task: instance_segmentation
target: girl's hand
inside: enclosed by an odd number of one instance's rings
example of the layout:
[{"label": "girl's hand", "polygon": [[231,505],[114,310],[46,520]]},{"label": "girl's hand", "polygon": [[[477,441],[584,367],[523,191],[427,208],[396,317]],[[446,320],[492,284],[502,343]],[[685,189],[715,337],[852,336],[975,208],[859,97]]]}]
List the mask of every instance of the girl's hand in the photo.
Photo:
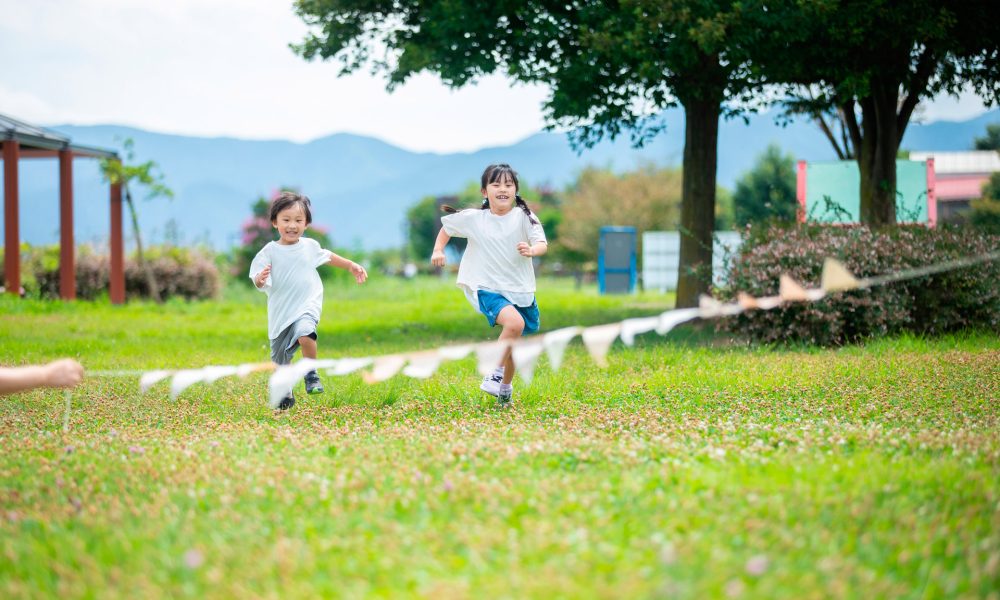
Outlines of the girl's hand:
[{"label": "girl's hand", "polygon": [[432,254],[431,258],[431,262],[433,266],[441,267],[445,266],[446,261],[444,251],[435,249]]},{"label": "girl's hand", "polygon": [[364,283],[367,278],[367,273],[363,266],[356,263],[352,262],[349,268],[349,270],[354,276],[358,284]]},{"label": "girl's hand", "polygon": [[271,271],[271,265],[267,265],[258,275],[255,279],[255,284],[259,289],[264,285]]},{"label": "girl's hand", "polygon": [[521,242],[517,244],[517,249],[520,255],[526,257],[531,257],[534,255],[532,247],[526,242]]}]

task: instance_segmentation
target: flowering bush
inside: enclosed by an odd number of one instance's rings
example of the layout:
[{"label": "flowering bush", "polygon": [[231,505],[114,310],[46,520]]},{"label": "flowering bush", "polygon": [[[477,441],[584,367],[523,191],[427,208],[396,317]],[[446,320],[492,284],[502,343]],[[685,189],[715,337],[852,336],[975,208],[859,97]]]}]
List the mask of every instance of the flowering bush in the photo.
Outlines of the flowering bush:
[{"label": "flowering bush", "polygon": [[[966,328],[1000,329],[1000,260],[857,291],[837,293],[817,302],[791,303],[770,311],[749,311],[737,317],[720,321],[720,327],[760,342],[804,342],[822,345],[836,345],[903,331],[935,334]],[[772,225],[746,231],[743,243],[731,269],[728,286],[721,294],[731,299],[739,290],[755,296],[777,295],[780,274],[785,273],[808,287],[818,287],[825,257],[837,258],[857,277],[874,276],[995,251],[1000,238],[969,228],[902,226],[877,231],[863,226],[824,226],[814,225],[787,227]]]}]

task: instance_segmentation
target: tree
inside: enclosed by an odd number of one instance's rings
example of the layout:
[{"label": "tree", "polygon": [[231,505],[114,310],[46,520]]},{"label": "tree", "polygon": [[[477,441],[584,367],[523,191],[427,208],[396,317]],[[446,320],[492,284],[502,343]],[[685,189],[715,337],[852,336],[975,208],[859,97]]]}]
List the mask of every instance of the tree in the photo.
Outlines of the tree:
[{"label": "tree", "polygon": [[140,186],[145,187],[147,200],[159,197],[173,198],[173,191],[163,183],[163,174],[156,172],[158,165],[152,160],[135,164],[134,143],[130,137],[122,142],[126,161],[105,158],[100,160],[100,169],[105,180],[112,184],[118,184],[122,188],[129,211],[137,248],[137,261],[145,273],[151,298],[157,303],[161,302],[158,283],[151,267],[144,259],[143,247],[136,207],[132,194],[133,187]]},{"label": "tree", "polygon": [[1000,123],[996,123],[987,125],[987,131],[985,136],[975,138],[974,143],[974,148],[977,150],[993,150],[1000,151]]},{"label": "tree", "polygon": [[462,86],[480,76],[501,70],[517,81],[548,84],[551,92],[545,106],[547,119],[552,127],[576,128],[571,137],[579,149],[629,131],[634,144],[641,145],[664,128],[657,116],[664,108],[681,104],[685,110],[681,260],[677,298],[678,306],[691,306],[710,285],[713,222],[715,213],[718,122],[721,115],[735,112],[758,86],[740,53],[761,31],[744,28],[742,3],[707,0],[646,0],[557,2],[524,0],[485,3],[403,0],[385,4],[365,0],[297,0],[296,11],[311,29],[303,41],[292,47],[305,58],[338,59],[342,75],[368,65],[387,75],[390,89],[423,70],[437,73],[447,85]]},{"label": "tree", "polygon": [[752,170],[743,175],[737,183],[734,193],[735,219],[737,226],[774,219],[790,221],[795,221],[797,208],[795,164],[792,155],[782,155],[780,148],[772,143],[758,158]]},{"label": "tree", "polygon": [[[786,103],[791,113],[805,113],[816,119],[843,159],[854,156],[860,167],[861,221],[876,226],[896,223],[896,157],[912,113],[921,101],[943,93],[956,94],[968,85],[989,104],[1000,102],[1000,29],[995,26],[995,2],[986,0],[946,3],[929,0],[807,0],[769,3],[746,19],[760,19],[760,27],[771,26],[781,35],[764,36],[749,49],[756,69],[771,82],[789,84]],[[823,118],[836,115],[844,123],[839,139]]]}]

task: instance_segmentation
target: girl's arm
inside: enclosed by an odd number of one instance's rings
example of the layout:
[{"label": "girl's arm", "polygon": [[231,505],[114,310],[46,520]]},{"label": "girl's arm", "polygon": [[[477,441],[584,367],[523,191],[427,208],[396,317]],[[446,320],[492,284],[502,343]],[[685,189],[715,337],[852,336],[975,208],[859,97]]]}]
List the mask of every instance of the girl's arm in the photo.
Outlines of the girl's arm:
[{"label": "girl's arm", "polygon": [[526,242],[520,242],[517,247],[520,255],[527,257],[543,256],[547,251],[547,241],[540,241],[535,244],[531,245]]},{"label": "girl's arm", "polygon": [[442,227],[439,232],[435,242],[431,258],[431,261],[434,266],[441,267],[445,266],[445,260],[444,249],[451,238]]},{"label": "girl's arm", "polygon": [[329,265],[347,270],[354,276],[358,284],[364,283],[367,278],[367,272],[362,266],[350,260],[331,252],[331,256],[328,262]]}]

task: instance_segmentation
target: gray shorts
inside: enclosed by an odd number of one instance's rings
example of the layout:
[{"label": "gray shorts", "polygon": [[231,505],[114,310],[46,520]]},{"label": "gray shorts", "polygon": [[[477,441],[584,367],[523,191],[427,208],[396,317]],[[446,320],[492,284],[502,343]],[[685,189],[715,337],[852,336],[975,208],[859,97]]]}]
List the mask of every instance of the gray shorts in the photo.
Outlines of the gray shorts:
[{"label": "gray shorts", "polygon": [[271,339],[271,358],[274,363],[281,365],[290,364],[295,353],[299,346],[299,338],[306,336],[316,340],[318,323],[316,319],[308,315],[304,315],[284,329],[277,338]]}]

